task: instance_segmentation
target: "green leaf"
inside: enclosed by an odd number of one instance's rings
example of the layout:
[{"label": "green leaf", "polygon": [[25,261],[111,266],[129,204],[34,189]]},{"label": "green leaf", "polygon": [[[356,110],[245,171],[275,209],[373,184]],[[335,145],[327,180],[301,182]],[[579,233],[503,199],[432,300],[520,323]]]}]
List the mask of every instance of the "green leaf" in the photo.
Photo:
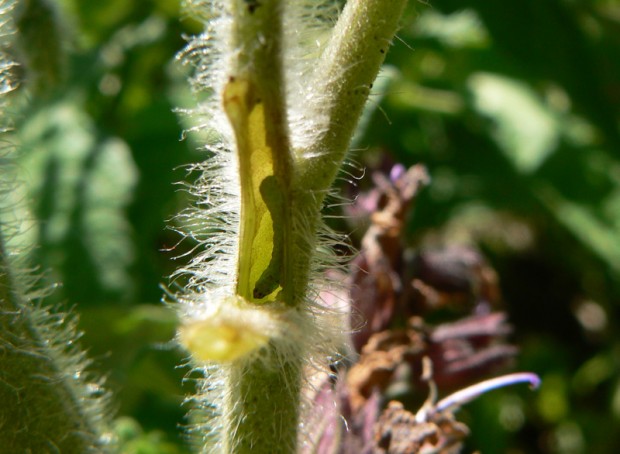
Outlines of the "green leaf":
[{"label": "green leaf", "polygon": [[560,136],[560,130],[558,122],[551,111],[547,108],[533,91],[524,83],[507,77],[488,73],[476,73],[469,77],[468,85],[474,99],[473,105],[477,112],[492,121],[491,134],[500,148],[520,173],[527,174],[535,172],[548,157],[554,152],[557,147]]}]

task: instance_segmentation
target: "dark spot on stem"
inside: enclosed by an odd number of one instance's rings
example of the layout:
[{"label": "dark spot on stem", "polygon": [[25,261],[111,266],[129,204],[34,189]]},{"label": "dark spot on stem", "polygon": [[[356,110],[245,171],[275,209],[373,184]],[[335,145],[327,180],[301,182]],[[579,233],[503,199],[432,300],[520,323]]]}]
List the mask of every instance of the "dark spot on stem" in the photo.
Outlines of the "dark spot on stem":
[{"label": "dark spot on stem", "polygon": [[249,13],[252,14],[256,11],[257,8],[261,6],[261,3],[257,0],[245,0],[248,10]]}]

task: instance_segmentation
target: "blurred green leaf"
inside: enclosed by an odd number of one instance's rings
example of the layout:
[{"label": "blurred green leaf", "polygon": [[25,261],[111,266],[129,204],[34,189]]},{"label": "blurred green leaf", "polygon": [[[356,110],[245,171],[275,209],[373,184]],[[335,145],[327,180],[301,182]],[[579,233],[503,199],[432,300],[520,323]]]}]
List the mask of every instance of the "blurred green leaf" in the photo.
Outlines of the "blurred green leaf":
[{"label": "blurred green leaf", "polygon": [[[137,177],[137,171],[125,142],[118,138],[99,138],[91,119],[80,109],[78,97],[51,104],[32,115],[19,129],[24,151],[21,165],[25,172],[24,179],[30,186],[29,199],[36,202],[33,210],[41,221],[38,242],[46,258],[44,264],[54,270],[64,270],[59,279],[72,300],[90,303],[104,295],[129,295],[133,288],[126,272],[133,258],[130,230],[123,213],[130,201]],[[101,294],[93,293],[92,289],[100,289]]]},{"label": "blurred green leaf", "polygon": [[558,122],[551,111],[543,105],[534,92],[524,84],[512,79],[488,73],[475,73],[470,76],[468,83],[474,99],[473,105],[478,112],[492,121],[492,136],[497,142],[500,148],[512,162],[518,172],[528,174],[535,172],[548,156],[556,150],[560,136],[560,130]]}]

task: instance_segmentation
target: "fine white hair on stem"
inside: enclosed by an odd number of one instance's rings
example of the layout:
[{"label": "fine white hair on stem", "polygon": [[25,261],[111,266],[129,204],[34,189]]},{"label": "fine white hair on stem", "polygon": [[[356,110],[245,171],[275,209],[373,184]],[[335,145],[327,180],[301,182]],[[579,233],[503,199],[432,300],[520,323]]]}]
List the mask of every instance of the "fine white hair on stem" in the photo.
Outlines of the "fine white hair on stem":
[{"label": "fine white hair on stem", "polygon": [[[184,6],[187,14],[202,21],[205,27],[202,33],[188,39],[188,43],[177,57],[180,62],[193,68],[190,84],[197,97],[202,100],[195,108],[178,111],[188,117],[192,125],[189,130],[206,131],[212,141],[204,147],[208,157],[204,162],[188,167],[191,175],[198,175],[197,179],[186,187],[194,201],[193,205],[177,216],[174,229],[179,231],[187,241],[194,242],[192,257],[189,263],[173,274],[172,278],[184,284],[181,290],[174,296],[182,323],[190,325],[205,319],[214,311],[214,302],[224,300],[234,294],[238,251],[240,200],[240,185],[234,148],[234,135],[222,107],[222,95],[231,56],[235,52],[229,39],[232,25],[230,2],[217,0],[186,0]],[[185,400],[190,404],[188,434],[196,449],[217,452],[222,449],[224,427],[223,414],[227,397],[228,368],[221,364],[191,361],[193,371],[201,376],[196,381],[196,392]]]},{"label": "fine white hair on stem", "polygon": [[221,95],[227,76],[228,56],[233,53],[229,39],[231,23],[229,2],[216,0],[195,0],[183,2],[186,9],[193,17],[204,20],[205,29],[201,34],[190,39],[186,47],[177,57],[183,64],[190,65],[195,69],[190,81],[193,90],[204,99],[196,108],[183,110],[183,114],[188,115],[194,125],[191,129],[211,131],[215,142],[204,146],[210,158],[202,163],[193,165],[189,170],[199,174],[195,182],[187,187],[194,200],[194,205],[178,215],[176,229],[191,240],[198,242],[198,249],[189,264],[176,272],[172,278],[184,277],[187,282],[180,298],[180,308],[182,316],[193,318],[205,307],[204,293],[214,292],[229,295],[233,293],[238,249],[237,243],[240,206],[239,185],[236,160],[233,151],[233,134],[226,116],[221,107],[222,101]]},{"label": "fine white hair on stem", "polygon": [[340,12],[339,3],[329,0],[293,0],[285,3],[284,21],[285,39],[284,57],[287,106],[291,135],[292,148],[298,150],[309,149],[316,139],[326,129],[329,117],[325,115],[325,105],[329,102],[328,95],[309,82],[315,77],[316,61],[323,52]]},{"label": "fine white hair on stem", "polygon": [[[195,166],[202,176],[188,190],[195,197],[194,207],[179,216],[179,229],[199,244],[190,263],[174,275],[187,283],[176,296],[181,320],[177,338],[192,354],[194,367],[206,376],[195,399],[200,410],[216,420],[198,422],[204,452],[234,452],[269,446],[279,452],[292,452],[299,426],[301,389],[312,371],[326,370],[329,362],[346,353],[342,347],[349,332],[347,300],[326,303],[327,291],[337,292],[342,282],[330,279],[327,272],[344,266],[333,250],[347,243],[324,226],[319,214],[343,157],[367,96],[405,2],[398,0],[398,8],[389,8],[385,0],[350,1],[340,15],[339,2],[323,0],[187,0],[188,9],[205,24],[205,32],[191,40],[179,58],[195,67],[192,87],[205,101],[187,112],[194,120],[194,129],[208,128],[215,139],[206,149],[212,153],[207,163]],[[365,31],[366,44],[359,45],[358,31]]]}]

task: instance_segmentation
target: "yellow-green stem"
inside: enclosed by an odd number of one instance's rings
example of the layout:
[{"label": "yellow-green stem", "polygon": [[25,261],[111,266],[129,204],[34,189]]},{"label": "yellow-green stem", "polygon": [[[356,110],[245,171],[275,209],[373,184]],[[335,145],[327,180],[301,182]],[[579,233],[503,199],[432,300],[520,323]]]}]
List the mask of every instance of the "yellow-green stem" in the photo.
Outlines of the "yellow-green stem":
[{"label": "yellow-green stem", "polygon": [[[233,11],[233,31],[234,47],[239,50],[223,94],[224,108],[235,132],[241,189],[240,245],[236,293],[247,301],[262,305],[282,302],[291,307],[299,300],[293,290],[291,269],[288,265],[291,259],[291,178],[293,174],[288,132],[281,58],[282,5],[280,0],[243,1],[235,0]],[[277,345],[270,344],[263,348],[269,351],[259,359],[242,359],[232,364],[228,371],[225,414],[222,442],[225,453],[289,453],[295,451],[297,435],[303,349],[291,349],[284,358]]]},{"label": "yellow-green stem", "polygon": [[[283,264],[289,251],[285,246],[290,229],[290,202],[288,198],[292,168],[285,102],[281,49],[282,27],[282,5],[280,0],[253,1],[235,0],[233,11],[233,33],[234,47],[238,50],[223,97],[224,107],[235,132],[241,187],[240,253],[237,280],[237,293],[248,301],[264,302],[273,300],[280,289],[287,293],[290,276]],[[292,303],[291,294],[282,298],[288,305]]]},{"label": "yellow-green stem", "polygon": [[[351,0],[347,5],[316,73],[314,90],[328,98],[324,106],[331,120],[322,138],[307,152],[320,157],[307,160],[293,159],[287,121],[282,56],[282,0],[233,0],[233,46],[235,53],[222,97],[223,106],[235,134],[241,190],[240,236],[236,291],[245,301],[259,305],[283,305],[298,313],[294,323],[309,324],[312,317],[306,305],[311,260],[314,254],[323,199],[337,172],[365,103],[371,83],[375,78],[396,28],[406,0]],[[283,349],[276,339],[266,346],[261,354],[238,360],[225,368],[227,387],[221,442],[226,453],[293,453],[297,442],[303,366],[307,340],[299,337],[297,347],[293,336]],[[288,326],[292,331],[307,332],[307,326]]]}]

